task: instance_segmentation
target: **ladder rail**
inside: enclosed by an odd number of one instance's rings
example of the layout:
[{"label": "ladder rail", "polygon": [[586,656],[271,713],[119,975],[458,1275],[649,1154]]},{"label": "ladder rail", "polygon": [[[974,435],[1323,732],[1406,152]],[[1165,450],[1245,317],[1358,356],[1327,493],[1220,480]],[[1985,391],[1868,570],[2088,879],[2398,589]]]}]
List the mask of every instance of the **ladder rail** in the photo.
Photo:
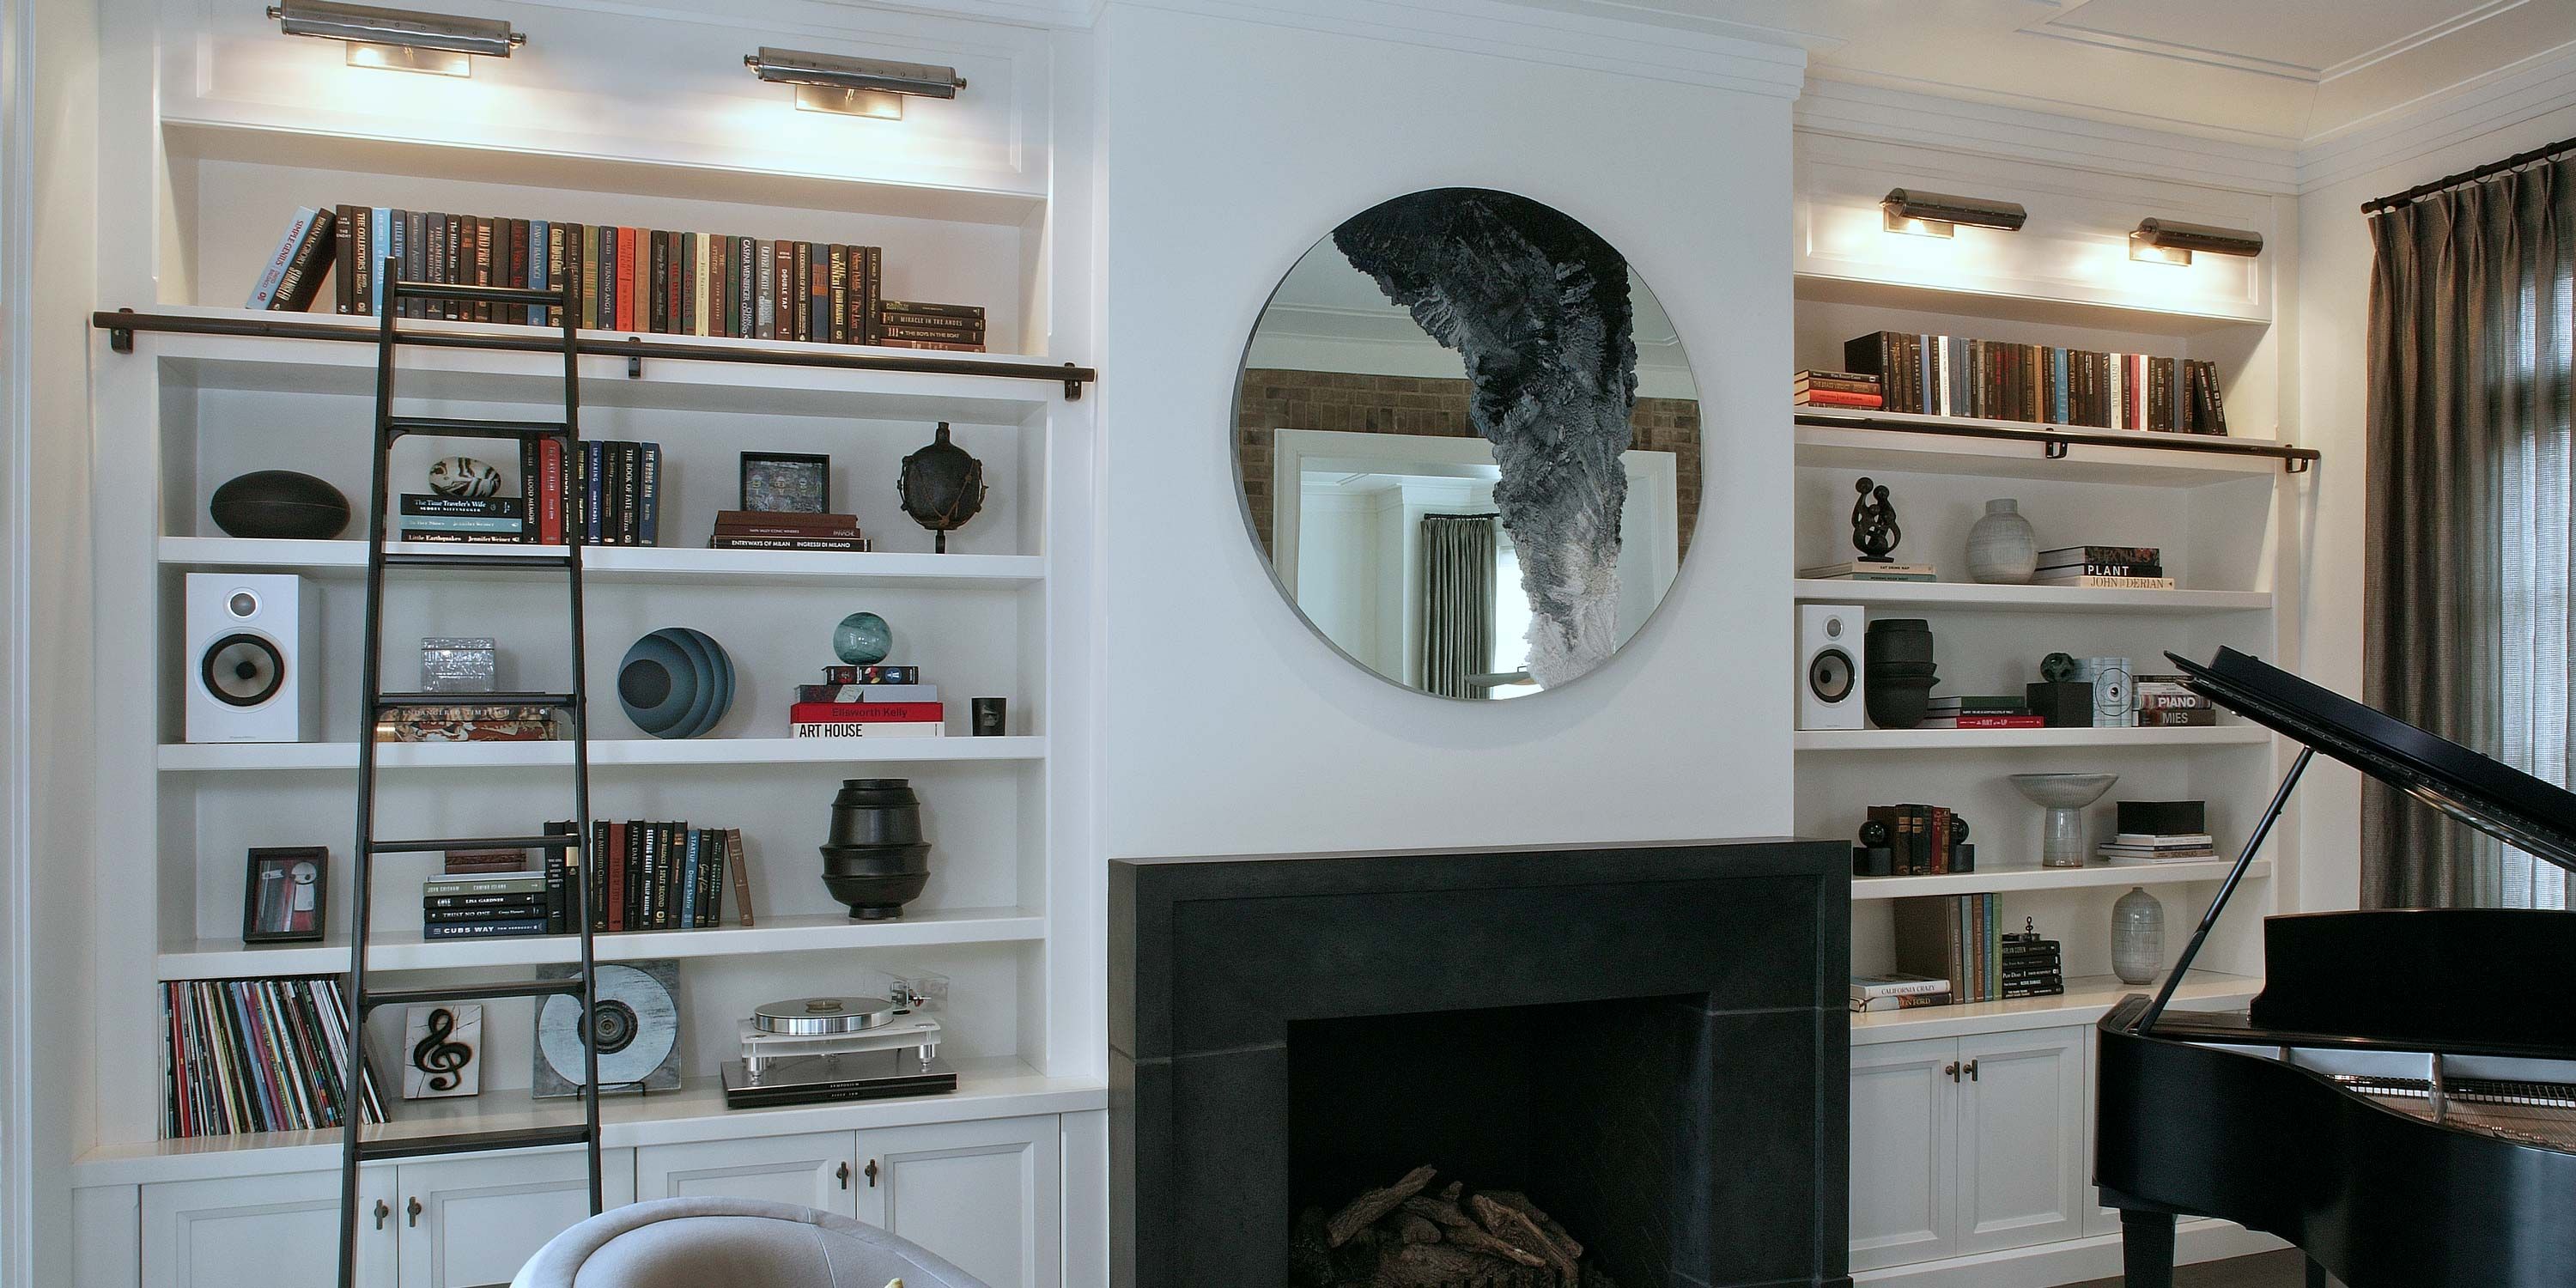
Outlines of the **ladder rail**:
[{"label": "ladder rail", "polygon": [[[582,540],[567,528],[561,562],[529,562],[566,573],[572,684],[565,695],[516,695],[563,699],[573,743],[573,837],[524,838],[570,855],[565,892],[567,911],[580,942],[578,988],[550,990],[555,996],[578,991],[582,1006],[583,1081],[581,1126],[457,1134],[428,1141],[366,1140],[363,1109],[355,1104],[342,1130],[340,1288],[357,1288],[358,1189],[362,1164],[371,1159],[481,1152],[580,1142],[585,1148],[590,1213],[603,1212],[604,1200],[597,1041],[588,1020],[598,1004],[596,948],[590,911],[594,868],[591,840]],[[348,1089],[363,1086],[366,1073],[365,1017],[373,1008],[367,982],[373,858],[419,842],[378,842],[374,836],[377,755],[373,729],[390,696],[397,704],[422,695],[387,695],[382,684],[383,601],[386,569],[401,562],[385,550],[392,445],[407,433],[473,429],[393,415],[396,347],[405,341],[395,323],[402,299],[440,298],[442,285],[402,281],[398,259],[387,258],[378,265],[386,290],[378,311],[374,457],[367,521],[368,547],[361,686],[365,708],[358,744],[358,793],[355,826],[350,978],[351,1024]],[[580,448],[578,303],[566,283],[550,293],[514,289],[454,290],[458,297],[559,310],[565,411],[559,431],[523,422],[487,422],[502,436],[541,431],[562,444],[567,465]],[[418,990],[421,995],[531,997],[543,1006],[542,984],[522,984]],[[533,479],[522,479],[524,505],[542,504]],[[383,1004],[407,1001],[406,989],[388,991]],[[421,423],[418,429],[401,428],[404,420]],[[486,566],[461,560],[453,566]]]}]

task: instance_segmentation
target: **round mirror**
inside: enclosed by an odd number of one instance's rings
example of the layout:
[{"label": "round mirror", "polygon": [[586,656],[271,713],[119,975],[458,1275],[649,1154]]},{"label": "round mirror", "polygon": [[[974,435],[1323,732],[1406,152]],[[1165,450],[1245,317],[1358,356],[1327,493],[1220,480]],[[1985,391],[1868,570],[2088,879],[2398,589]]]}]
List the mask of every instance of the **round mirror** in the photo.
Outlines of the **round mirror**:
[{"label": "round mirror", "polygon": [[1668,592],[1688,547],[1700,497],[1700,415],[1692,373],[1671,321],[1616,248],[1558,210],[1506,192],[1451,187],[1400,196],[1353,217],[1309,249],[1275,289],[1249,340],[1238,387],[1234,459],[1248,527],[1283,593],[1311,627],[1352,660],[1407,688],[1465,701],[1517,697],[1559,687],[1602,665],[1642,627]]}]

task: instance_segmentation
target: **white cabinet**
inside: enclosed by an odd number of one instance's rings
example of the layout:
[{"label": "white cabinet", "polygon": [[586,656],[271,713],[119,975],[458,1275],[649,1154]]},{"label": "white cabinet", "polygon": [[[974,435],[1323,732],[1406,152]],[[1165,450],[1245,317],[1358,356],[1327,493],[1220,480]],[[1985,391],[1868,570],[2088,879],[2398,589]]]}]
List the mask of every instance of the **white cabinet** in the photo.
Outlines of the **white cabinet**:
[{"label": "white cabinet", "polygon": [[[526,1260],[555,1235],[590,1216],[587,1162],[579,1149],[530,1154],[456,1157],[405,1162],[396,1167],[398,1284],[403,1288],[464,1288],[508,1282]],[[602,1150],[603,1209],[626,1205],[634,1200],[633,1150]]]},{"label": "white cabinet", "polygon": [[857,1219],[888,1229],[942,1256],[994,1288],[1061,1288],[1059,1122],[1053,1115],[876,1129],[856,1133],[862,1180],[854,1189]]},{"label": "white cabinet", "polygon": [[[157,1288],[333,1288],[337,1281],[341,1173],[337,1169],[240,1178],[159,1183],[142,1186],[140,1268],[142,1283]],[[358,1250],[361,1283],[392,1285],[398,1222],[394,1219],[393,1167],[368,1167],[360,1173],[360,1209],[376,1215],[361,1225]]]},{"label": "white cabinet", "polygon": [[636,1190],[638,1201],[666,1198],[717,1196],[758,1199],[793,1204],[854,1217],[858,1171],[855,1134],[844,1131],[642,1147],[636,1151]]},{"label": "white cabinet", "polygon": [[2077,1238],[2082,1233],[2086,1188],[2084,1029],[2071,1027],[1857,1046],[1852,1052],[1850,1265],[1856,1271]]}]

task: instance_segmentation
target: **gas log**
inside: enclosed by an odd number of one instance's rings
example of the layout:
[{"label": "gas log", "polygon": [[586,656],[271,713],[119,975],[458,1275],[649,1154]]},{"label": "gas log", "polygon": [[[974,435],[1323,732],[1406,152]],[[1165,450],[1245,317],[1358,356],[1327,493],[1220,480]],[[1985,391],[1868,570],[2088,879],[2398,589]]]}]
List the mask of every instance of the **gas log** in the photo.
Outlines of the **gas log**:
[{"label": "gas log", "polygon": [[1299,1214],[1292,1229],[1290,1256],[1292,1288],[1616,1288],[1605,1274],[1583,1262],[1584,1247],[1523,1192],[1504,1190],[1470,1192],[1457,1180],[1427,1194],[1437,1170],[1426,1164],[1383,1188],[1368,1190],[1334,1212],[1312,1207]]}]

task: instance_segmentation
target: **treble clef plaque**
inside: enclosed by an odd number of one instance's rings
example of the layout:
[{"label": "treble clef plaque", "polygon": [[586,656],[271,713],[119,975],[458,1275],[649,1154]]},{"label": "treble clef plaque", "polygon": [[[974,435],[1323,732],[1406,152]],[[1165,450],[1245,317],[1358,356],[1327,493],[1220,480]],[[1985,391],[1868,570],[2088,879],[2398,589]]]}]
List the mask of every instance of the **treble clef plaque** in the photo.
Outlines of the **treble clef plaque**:
[{"label": "treble clef plaque", "polygon": [[404,1093],[407,1099],[436,1098],[473,1095],[479,1093],[480,1004],[455,1004],[412,1008],[407,1012],[405,1040],[409,1055],[405,1068]]}]

